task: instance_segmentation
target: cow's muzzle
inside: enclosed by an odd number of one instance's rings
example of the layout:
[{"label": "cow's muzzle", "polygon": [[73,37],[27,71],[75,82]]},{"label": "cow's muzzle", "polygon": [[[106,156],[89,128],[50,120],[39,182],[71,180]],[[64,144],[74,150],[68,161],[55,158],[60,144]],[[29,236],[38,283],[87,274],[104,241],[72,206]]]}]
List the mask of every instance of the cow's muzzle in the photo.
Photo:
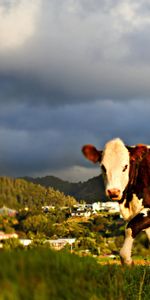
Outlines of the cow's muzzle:
[{"label": "cow's muzzle", "polygon": [[115,188],[111,189],[109,189],[106,191],[107,197],[108,195],[111,200],[116,200],[117,201],[121,199],[121,191],[119,189]]}]

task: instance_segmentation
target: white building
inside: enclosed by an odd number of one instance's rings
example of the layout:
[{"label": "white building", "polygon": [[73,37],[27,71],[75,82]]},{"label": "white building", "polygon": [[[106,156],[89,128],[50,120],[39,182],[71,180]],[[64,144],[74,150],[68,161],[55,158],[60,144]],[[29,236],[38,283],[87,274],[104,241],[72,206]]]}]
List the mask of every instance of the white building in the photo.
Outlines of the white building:
[{"label": "white building", "polygon": [[111,213],[113,213],[120,212],[119,207],[119,206],[118,202],[115,202],[110,201],[106,202],[96,202],[89,204],[79,204],[76,208],[72,213],[71,216],[83,216],[88,217],[92,214],[94,214],[100,211],[107,211]]},{"label": "white building", "polygon": [[18,234],[14,233],[12,233],[8,234],[3,232],[4,231],[0,231],[0,240],[4,240],[14,238],[18,238]]},{"label": "white building", "polygon": [[62,249],[65,245],[69,244],[71,248],[72,251],[72,247],[76,240],[76,238],[61,238],[59,239],[51,240],[47,240],[47,241],[50,245],[51,247],[57,250],[58,250]]},{"label": "white building", "polygon": [[101,202],[100,205],[100,210],[102,211],[106,210],[112,213],[120,212],[119,206],[118,202],[115,202],[109,201],[107,202]]},{"label": "white building", "polygon": [[32,242],[32,240],[30,239],[19,239],[20,242],[23,246],[27,246],[31,244]]}]

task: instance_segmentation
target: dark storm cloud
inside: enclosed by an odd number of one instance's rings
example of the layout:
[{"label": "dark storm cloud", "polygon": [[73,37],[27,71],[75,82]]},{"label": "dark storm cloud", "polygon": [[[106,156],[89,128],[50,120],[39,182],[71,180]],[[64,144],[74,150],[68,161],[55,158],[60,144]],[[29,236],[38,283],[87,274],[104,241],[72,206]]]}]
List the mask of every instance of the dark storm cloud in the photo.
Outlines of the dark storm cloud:
[{"label": "dark storm cloud", "polygon": [[[31,105],[45,103],[51,105],[58,106],[66,104],[70,104],[94,101],[99,99],[99,100],[103,101],[107,99],[112,99],[116,101],[128,100],[144,98],[149,98],[150,92],[149,77],[150,75],[146,64],[145,68],[138,68],[138,70],[133,66],[133,68],[122,66],[122,69],[112,67],[111,69],[105,65],[104,71],[101,70],[102,74],[99,74],[99,71],[90,69],[86,67],[76,71],[74,67],[66,74],[59,70],[59,74],[49,81],[49,77],[41,82],[41,79],[29,74],[24,75],[19,72],[0,74],[0,102],[18,102],[27,103]],[[148,51],[141,48],[141,52],[145,52],[149,55]],[[131,57],[131,65],[133,61]],[[135,61],[136,55],[134,59]]]},{"label": "dark storm cloud", "polygon": [[[48,91],[40,82],[36,77],[37,76],[33,77],[30,73],[25,75],[20,73],[12,72],[11,71],[8,73],[0,73],[0,103],[6,103],[8,100],[8,103],[14,102],[23,103],[23,104],[27,103],[32,105],[32,103],[34,104],[39,102],[40,103],[41,103],[43,99],[47,103],[51,97],[55,105],[55,87],[53,86],[51,90]],[[57,96],[59,99],[59,96],[57,92]]]},{"label": "dark storm cloud", "polygon": [[[51,173],[51,169],[57,171],[77,166],[83,168],[93,168],[93,165],[88,162],[82,157],[81,150],[82,144],[91,143],[98,147],[103,147],[105,142],[111,138],[119,136],[128,144],[143,143],[150,143],[149,134],[149,121],[150,105],[147,101],[143,107],[143,102],[132,102],[127,105],[124,103],[116,104],[111,101],[99,102],[93,104],[76,106],[67,106],[60,108],[55,108],[51,109],[47,106],[43,106],[41,111],[40,107],[34,108],[19,106],[13,110],[7,106],[0,115],[0,137],[1,141],[0,148],[0,175],[34,175]],[[81,175],[79,174],[79,180]],[[92,169],[91,174],[92,177]]]}]

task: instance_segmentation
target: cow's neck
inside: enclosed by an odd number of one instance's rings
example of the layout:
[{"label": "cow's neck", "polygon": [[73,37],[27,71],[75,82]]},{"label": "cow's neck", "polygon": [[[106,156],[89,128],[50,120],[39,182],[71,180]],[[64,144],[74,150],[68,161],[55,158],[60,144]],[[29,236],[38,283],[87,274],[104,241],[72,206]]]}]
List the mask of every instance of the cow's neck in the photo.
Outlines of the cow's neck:
[{"label": "cow's neck", "polygon": [[120,211],[124,219],[128,221],[134,217],[134,216],[140,212],[143,207],[143,200],[141,196],[138,192],[137,189],[137,184],[139,169],[139,163],[137,162],[134,163],[133,162],[130,168],[129,178],[129,182],[123,194],[122,200],[121,200],[119,204],[120,206]]},{"label": "cow's neck", "polygon": [[123,200],[126,198],[129,203],[132,199],[133,194],[136,194],[139,199],[143,198],[143,193],[149,188],[150,184],[149,174],[146,173],[150,171],[146,169],[149,164],[148,157],[149,152],[150,154],[150,149],[147,147],[143,145],[139,145],[134,148],[131,147],[129,153],[130,151],[130,163],[129,178],[129,182],[123,194]]},{"label": "cow's neck", "polygon": [[123,202],[125,198],[126,200],[126,205],[128,205],[128,203],[132,200],[133,194],[136,194],[137,193],[136,189],[137,183],[138,174],[139,170],[139,162],[135,162],[133,163],[132,164],[130,168],[129,177],[129,182],[123,194],[122,201],[120,202]]},{"label": "cow's neck", "polygon": [[122,200],[119,203],[121,212],[124,218],[124,219],[128,220],[138,213],[144,207],[150,207],[150,183],[148,175],[146,171],[146,179],[143,173],[143,166],[144,166],[142,160],[140,161],[136,161],[130,165],[129,182],[123,194]]}]

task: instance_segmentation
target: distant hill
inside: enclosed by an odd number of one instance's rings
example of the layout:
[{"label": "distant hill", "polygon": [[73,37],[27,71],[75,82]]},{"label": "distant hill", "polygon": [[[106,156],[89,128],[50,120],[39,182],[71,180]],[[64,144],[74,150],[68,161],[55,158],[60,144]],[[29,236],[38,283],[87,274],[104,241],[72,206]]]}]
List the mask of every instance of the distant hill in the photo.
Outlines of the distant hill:
[{"label": "distant hill", "polygon": [[4,205],[9,207],[12,208],[18,208],[16,209],[22,208],[26,206],[30,208],[39,207],[43,206],[44,205],[56,205],[60,206],[71,205],[76,204],[76,201],[74,197],[63,195],[65,194],[51,187],[47,188],[41,185],[33,183],[23,179],[17,179],[6,177],[0,177],[0,207]]},{"label": "distant hill", "polygon": [[24,179],[30,182],[37,184],[39,184],[47,188],[47,187],[51,187],[62,192],[66,195],[69,195],[74,197],[78,200],[84,200],[88,203],[94,202],[97,201],[106,201],[107,199],[105,195],[103,182],[102,175],[99,175],[99,176],[92,178],[85,182],[72,183],[67,181],[64,181],[58,178],[53,176],[39,177],[35,178],[29,177],[24,177]]}]

